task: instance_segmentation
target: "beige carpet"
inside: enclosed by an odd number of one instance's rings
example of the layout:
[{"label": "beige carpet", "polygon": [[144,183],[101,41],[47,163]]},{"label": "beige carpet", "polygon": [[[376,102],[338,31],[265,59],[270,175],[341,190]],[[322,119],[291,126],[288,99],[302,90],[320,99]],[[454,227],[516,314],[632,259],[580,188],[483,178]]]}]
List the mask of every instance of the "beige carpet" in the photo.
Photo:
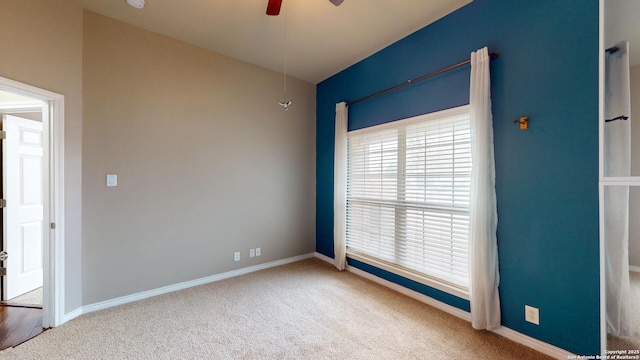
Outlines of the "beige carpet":
[{"label": "beige carpet", "polygon": [[636,272],[630,272],[631,291],[632,325],[632,336],[628,337],[619,337],[608,334],[607,339],[607,349],[612,350],[628,350],[632,349],[636,350],[640,350],[640,273]]},{"label": "beige carpet", "polygon": [[14,298],[7,301],[7,303],[15,304],[28,305],[42,306],[42,287]]},{"label": "beige carpet", "polygon": [[315,258],[152,298],[85,315],[49,331],[17,347],[0,352],[0,358],[5,359],[366,359],[547,359],[544,355],[490,332],[473,330],[469,323],[347,272],[339,272],[330,265]]}]

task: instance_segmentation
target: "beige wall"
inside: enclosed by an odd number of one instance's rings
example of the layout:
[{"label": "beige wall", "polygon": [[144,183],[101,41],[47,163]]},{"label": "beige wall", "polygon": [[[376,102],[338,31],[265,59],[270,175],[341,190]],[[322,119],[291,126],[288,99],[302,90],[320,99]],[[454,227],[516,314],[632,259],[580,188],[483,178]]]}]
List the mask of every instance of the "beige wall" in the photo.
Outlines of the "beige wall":
[{"label": "beige wall", "polygon": [[[281,99],[282,75],[230,59],[86,12],[83,53],[83,12],[73,0],[0,0],[0,33],[10,35],[0,36],[0,75],[65,95],[65,214],[66,218],[65,309],[66,314],[86,304],[313,251],[314,245],[315,85],[291,79],[288,86],[295,105],[286,113],[275,103]],[[118,173],[120,185],[116,188],[103,187],[106,172]],[[260,258],[248,259],[248,248],[261,246],[263,254]],[[242,251],[242,262],[232,262],[232,251]]]},{"label": "beige wall", "polygon": [[[640,176],[640,65],[631,68],[631,155],[631,175]],[[630,220],[629,239],[629,249],[630,265],[636,266],[640,266],[640,222],[636,221],[640,218],[640,188],[632,187],[630,190],[630,203],[629,216]]]},{"label": "beige wall", "polygon": [[72,311],[82,305],[81,274],[81,243],[82,129],[82,11],[73,0],[0,0],[0,76],[8,78],[64,95],[65,99],[65,215],[66,223],[65,255],[66,313]]},{"label": "beige wall", "polygon": [[[282,94],[282,75],[235,60],[86,11],[84,21],[83,231],[83,285],[84,304],[89,304],[240,268],[312,252],[315,245],[315,85],[294,79],[288,80],[288,90],[294,103],[286,113],[277,104]],[[106,173],[118,174],[118,187],[105,187]],[[263,256],[249,259],[248,249],[261,246]],[[233,251],[242,251],[242,261],[233,263]]]}]

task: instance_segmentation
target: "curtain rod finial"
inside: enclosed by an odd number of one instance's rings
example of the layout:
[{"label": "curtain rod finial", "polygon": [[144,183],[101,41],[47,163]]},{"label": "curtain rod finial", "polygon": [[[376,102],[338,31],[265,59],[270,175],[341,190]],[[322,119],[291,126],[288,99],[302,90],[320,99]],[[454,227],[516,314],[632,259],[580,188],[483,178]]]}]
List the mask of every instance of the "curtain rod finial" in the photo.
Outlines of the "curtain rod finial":
[{"label": "curtain rod finial", "polygon": [[527,130],[528,128],[529,119],[528,116],[522,116],[524,117],[520,117],[520,118],[513,121],[514,123],[518,123],[520,126],[520,130]]}]

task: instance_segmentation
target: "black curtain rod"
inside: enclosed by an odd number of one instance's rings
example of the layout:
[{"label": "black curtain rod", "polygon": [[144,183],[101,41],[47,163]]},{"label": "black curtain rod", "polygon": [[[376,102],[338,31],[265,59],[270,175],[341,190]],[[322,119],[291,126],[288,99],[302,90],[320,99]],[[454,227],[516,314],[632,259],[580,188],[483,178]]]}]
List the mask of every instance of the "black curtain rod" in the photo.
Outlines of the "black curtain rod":
[{"label": "black curtain rod", "polygon": [[[416,83],[424,80],[441,74],[468,64],[472,61],[469,59],[436,71],[422,76],[415,79],[410,79],[403,83],[361,98],[347,103],[348,106],[350,106],[363,101],[385,94]],[[491,59],[495,59],[499,56],[499,52],[490,52],[489,54]]]},{"label": "black curtain rod", "polygon": [[615,46],[610,48],[609,48],[604,51],[608,52],[609,54],[613,54],[620,50],[619,49],[617,46]]},{"label": "black curtain rod", "polygon": [[622,115],[611,119],[606,119],[605,122],[610,122],[620,120],[628,120],[629,117],[627,116]]}]

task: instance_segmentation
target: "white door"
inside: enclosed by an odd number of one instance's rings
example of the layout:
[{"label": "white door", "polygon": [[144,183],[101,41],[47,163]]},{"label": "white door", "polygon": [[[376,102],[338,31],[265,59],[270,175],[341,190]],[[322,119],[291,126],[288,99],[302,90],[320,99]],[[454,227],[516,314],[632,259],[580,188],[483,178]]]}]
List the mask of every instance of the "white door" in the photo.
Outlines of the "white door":
[{"label": "white door", "polygon": [[43,279],[43,152],[42,123],[4,114],[2,125],[7,137],[2,141],[3,177],[3,191],[6,207],[3,211],[3,245],[9,256],[3,265],[8,269],[3,286],[3,300],[8,300],[42,286]]}]

